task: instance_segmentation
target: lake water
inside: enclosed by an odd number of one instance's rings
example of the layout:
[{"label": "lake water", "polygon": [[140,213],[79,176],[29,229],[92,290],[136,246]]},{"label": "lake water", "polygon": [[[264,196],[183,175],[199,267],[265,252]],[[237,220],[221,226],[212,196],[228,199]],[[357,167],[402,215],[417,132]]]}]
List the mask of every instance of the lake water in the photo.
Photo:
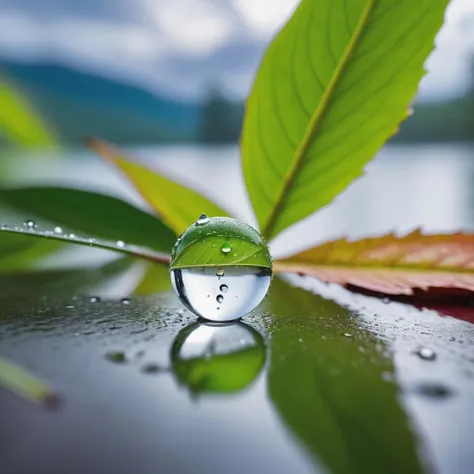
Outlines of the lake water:
[{"label": "lake water", "polygon": [[[474,229],[474,147],[454,145],[386,146],[367,167],[365,175],[356,181],[330,205],[284,232],[271,243],[272,249],[277,256],[327,239],[348,236],[352,238],[395,231],[403,234],[419,227],[428,232],[437,232]],[[239,151],[237,147],[181,147],[143,147],[130,150],[131,155],[147,165],[200,191],[220,204],[234,215],[252,224],[256,224],[246,193],[239,162]],[[51,156],[13,156],[5,158],[4,181],[11,183],[53,183],[90,189],[95,189],[131,200],[141,206],[146,206],[133,188],[118,172],[88,151],[66,151],[67,160],[59,159],[64,152]]]}]

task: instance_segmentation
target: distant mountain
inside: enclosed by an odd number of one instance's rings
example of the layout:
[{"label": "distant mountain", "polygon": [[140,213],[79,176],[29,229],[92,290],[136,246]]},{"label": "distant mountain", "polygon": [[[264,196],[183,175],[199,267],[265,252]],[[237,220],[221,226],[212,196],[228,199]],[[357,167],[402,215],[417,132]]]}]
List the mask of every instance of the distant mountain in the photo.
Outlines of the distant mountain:
[{"label": "distant mountain", "polygon": [[149,143],[194,141],[198,132],[200,109],[199,105],[182,103],[153,95],[147,91],[131,85],[97,75],[87,73],[57,64],[48,63],[26,64],[0,61],[0,74],[5,74],[29,99],[43,117],[64,142],[75,143],[82,142],[86,137],[95,136],[118,143]]}]

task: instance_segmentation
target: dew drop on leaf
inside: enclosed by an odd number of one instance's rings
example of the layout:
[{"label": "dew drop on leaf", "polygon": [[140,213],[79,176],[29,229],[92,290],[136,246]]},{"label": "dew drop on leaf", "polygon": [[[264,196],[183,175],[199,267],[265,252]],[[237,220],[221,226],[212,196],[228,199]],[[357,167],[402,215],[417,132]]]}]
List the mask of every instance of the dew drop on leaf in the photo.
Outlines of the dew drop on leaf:
[{"label": "dew drop on leaf", "polygon": [[32,229],[36,228],[36,222],[30,219],[23,222],[24,226],[28,228],[28,229]]},{"label": "dew drop on leaf", "polygon": [[196,225],[199,226],[204,225],[208,223],[210,219],[209,218],[204,212],[203,214],[201,214],[196,222]]},{"label": "dew drop on leaf", "polygon": [[232,250],[232,248],[230,244],[226,242],[221,247],[221,252],[224,254],[229,254]]},{"label": "dew drop on leaf", "polygon": [[55,228],[54,226],[54,233],[58,234],[62,234],[63,232],[62,228],[60,226],[56,226]]},{"label": "dew drop on leaf", "polygon": [[119,240],[116,242],[116,246],[119,248],[123,248],[125,247],[125,243],[123,241]]}]

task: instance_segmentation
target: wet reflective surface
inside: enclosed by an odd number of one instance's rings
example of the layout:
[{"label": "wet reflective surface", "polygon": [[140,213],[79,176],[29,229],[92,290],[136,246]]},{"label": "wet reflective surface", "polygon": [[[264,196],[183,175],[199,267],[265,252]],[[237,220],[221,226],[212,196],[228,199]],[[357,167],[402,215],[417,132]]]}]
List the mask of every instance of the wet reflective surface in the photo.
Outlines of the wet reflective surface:
[{"label": "wet reflective surface", "polygon": [[[39,473],[211,473],[403,473],[434,472],[452,474],[471,474],[474,463],[474,410],[474,323],[473,308],[447,303],[437,307],[447,315],[359,295],[306,278],[292,277],[288,282],[275,278],[265,302],[238,324],[216,327],[202,322],[183,307],[171,288],[168,269],[120,259],[99,267],[104,253],[80,252],[74,262],[98,268],[0,276],[0,355],[15,361],[49,383],[63,398],[57,411],[48,411],[0,389],[0,472],[8,474]],[[474,209],[472,148],[421,147],[414,149],[387,149],[369,167],[368,173],[329,207],[282,235],[271,247],[276,252],[287,253],[289,248],[303,247],[329,237],[371,235],[396,229],[403,232],[421,224],[430,231],[449,231],[474,229]],[[144,159],[162,169],[208,189],[211,196],[219,195],[241,218],[249,215],[239,179],[236,151],[172,149],[165,152],[143,151]],[[12,176],[12,182],[46,182],[63,177],[62,183],[88,187],[92,181],[106,191],[133,196],[109,168],[89,158],[73,162],[27,163],[22,180]],[[224,172],[237,178],[221,180]]]},{"label": "wet reflective surface", "polygon": [[[8,357],[46,380],[63,398],[57,411],[48,411],[0,390],[2,413],[0,453],[2,472],[130,472],[263,472],[289,473],[336,472],[378,473],[425,472],[468,473],[473,461],[471,446],[474,422],[471,408],[474,391],[474,325],[396,303],[387,303],[298,278],[291,284],[275,278],[269,295],[260,308],[241,323],[219,326],[201,321],[182,307],[169,285],[169,275],[152,267],[155,295],[147,273],[126,306],[122,302],[124,284],[117,284],[133,271],[122,262],[98,272],[79,272],[23,277],[23,288],[2,276],[0,356]],[[434,360],[420,358],[417,353],[423,346],[437,353]],[[317,290],[323,297],[298,288],[295,284]],[[28,287],[32,289],[30,298],[18,298]],[[41,298],[34,295],[35,288],[40,288]]]}]

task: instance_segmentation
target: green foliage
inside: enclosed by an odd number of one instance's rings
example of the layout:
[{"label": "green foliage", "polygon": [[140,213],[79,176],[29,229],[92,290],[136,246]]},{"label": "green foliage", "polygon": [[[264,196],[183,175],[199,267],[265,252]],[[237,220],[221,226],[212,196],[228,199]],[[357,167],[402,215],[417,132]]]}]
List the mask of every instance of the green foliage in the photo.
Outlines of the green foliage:
[{"label": "green foliage", "polygon": [[56,145],[55,139],[44,123],[34,112],[19,93],[16,92],[13,87],[0,77],[0,135],[15,144],[30,147],[52,147]]},{"label": "green foliage", "polygon": [[128,244],[147,247],[160,252],[169,253],[176,239],[176,234],[172,231],[157,218],[117,198],[97,193],[81,190],[56,187],[31,187],[27,188],[0,189],[0,201],[8,205],[30,217],[39,218],[49,222],[54,226],[59,225],[66,229],[109,240],[121,240]]},{"label": "green foliage", "polygon": [[383,0],[303,0],[294,15],[276,38],[265,55],[248,101],[242,141],[243,168],[248,190],[264,236],[270,238],[327,204],[363,172],[363,168],[392,134],[407,115],[406,111],[424,73],[423,63],[433,48],[434,38],[440,27],[448,0],[401,1]]},{"label": "green foliage", "polygon": [[173,251],[170,264],[171,269],[213,266],[226,267],[224,266],[250,266],[266,268],[271,268],[272,262],[268,248],[260,235],[253,228],[234,219],[228,218],[211,218],[201,225],[193,224],[182,235]]},{"label": "green foliage", "polygon": [[120,151],[103,142],[95,140],[90,142],[91,147],[98,153],[118,167],[131,181],[143,197],[160,215],[165,223],[177,233],[182,233],[202,212],[210,216],[228,216],[227,212],[197,192],[160,175],[143,166],[126,159]]},{"label": "green foliage", "polygon": [[[423,63],[433,48],[434,38],[441,25],[448,0],[302,0],[298,8],[266,52],[248,100],[242,140],[242,159],[244,175],[252,204],[264,237],[269,239],[328,203],[362,173],[365,165],[395,132],[403,119],[424,73]],[[104,142],[92,139],[90,146],[127,176],[142,196],[159,215],[163,222],[112,198],[63,190],[45,191],[31,190],[23,195],[10,191],[3,196],[17,207],[82,232],[162,251],[169,246],[174,233],[182,233],[202,213],[215,217],[228,215],[223,209],[199,193],[127,159],[122,152]],[[214,235],[193,228],[179,241],[172,259],[172,268],[200,266],[251,265],[271,267],[271,259],[266,245],[246,237],[245,233],[217,229]],[[108,242],[91,242],[86,239],[74,239],[74,243],[118,251],[164,263],[170,262],[166,256]],[[209,110],[216,126],[219,101],[214,99]],[[67,240],[47,233],[28,232],[29,236]],[[232,252],[221,252],[223,243],[230,245]],[[128,216],[120,222],[121,209]],[[462,256],[468,258],[469,248]],[[21,233],[6,228],[9,233]],[[285,271],[281,264],[276,268]]]}]

